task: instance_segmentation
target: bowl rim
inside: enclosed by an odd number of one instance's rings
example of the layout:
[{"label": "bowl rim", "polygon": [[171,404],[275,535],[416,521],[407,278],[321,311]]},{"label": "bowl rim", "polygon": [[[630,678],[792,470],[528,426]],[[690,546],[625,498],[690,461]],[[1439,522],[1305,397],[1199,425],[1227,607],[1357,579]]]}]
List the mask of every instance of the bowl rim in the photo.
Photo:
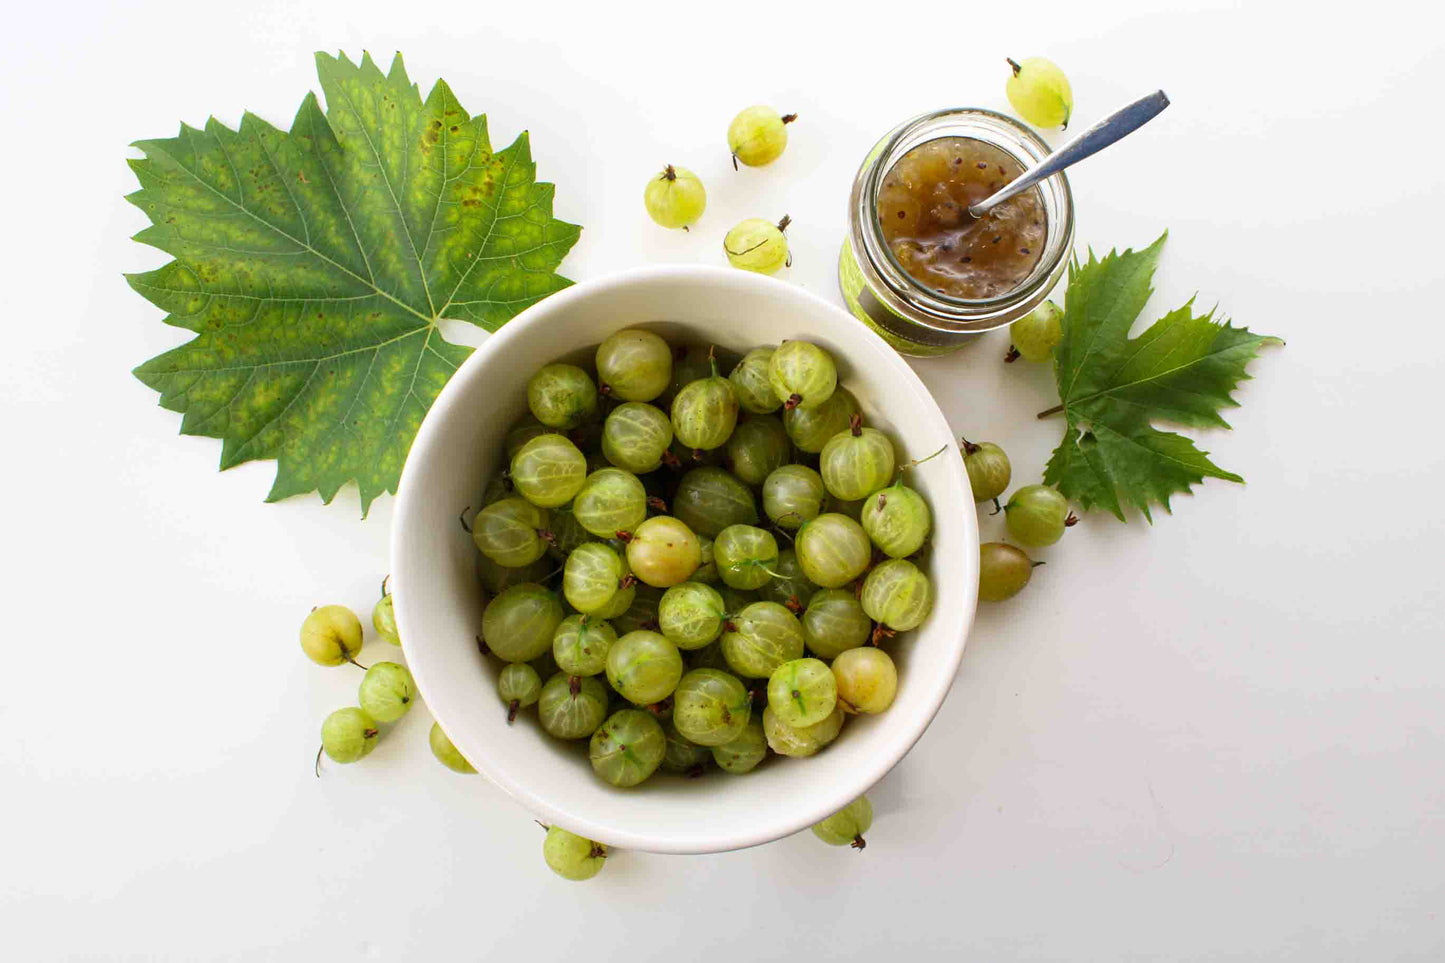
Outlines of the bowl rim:
[{"label": "bowl rim", "polygon": [[[691,264],[645,266],[622,270],[571,285],[526,308],[483,341],[450,377],[426,414],[411,445],[401,474],[390,532],[389,561],[398,629],[409,668],[434,720],[449,731],[441,713],[426,699],[428,671],[405,641],[410,637],[404,588],[411,574],[402,547],[408,542],[407,520],[414,512],[412,502],[422,498],[423,487],[407,473],[417,453],[430,448],[475,372],[546,316],[559,313],[606,290],[662,280],[701,281],[713,287],[760,285],[775,286],[776,296],[810,302],[873,344],[876,356],[866,368],[850,358],[856,369],[870,370],[874,360],[889,367],[900,381],[925,402],[937,429],[951,438],[953,433],[938,403],[909,364],[883,339],[841,307],[797,285],[769,277],[712,265]],[[805,829],[846,805],[855,795],[819,793],[820,802],[810,806],[798,800],[796,818],[725,837],[701,836],[686,841],[675,836],[660,838],[591,821],[588,817],[556,808],[503,768],[492,767],[485,757],[469,760],[477,772],[548,824],[565,824],[575,833],[624,849],[673,854],[697,854],[731,851],[765,844]],[[860,773],[858,794],[869,790],[908,754],[931,725],[952,688],[976,615],[978,564],[975,550],[973,562],[963,559],[964,597],[956,624],[945,628],[957,637],[944,662],[933,666],[938,675],[922,725]],[[944,459],[964,494],[971,492],[962,459]],[[977,520],[971,512],[965,512],[963,550],[979,541]]]}]

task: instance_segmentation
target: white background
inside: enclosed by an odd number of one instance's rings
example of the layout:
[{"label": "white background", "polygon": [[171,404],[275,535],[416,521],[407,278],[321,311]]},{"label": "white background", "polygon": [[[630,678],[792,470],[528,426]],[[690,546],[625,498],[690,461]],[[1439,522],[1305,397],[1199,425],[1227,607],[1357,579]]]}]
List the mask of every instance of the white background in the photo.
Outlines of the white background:
[{"label": "white background", "polygon": [[[1445,952],[1445,600],[1439,401],[1445,368],[1441,253],[1441,29],[1399,5],[1189,3],[1189,12],[1104,3],[802,5],[386,3],[27,5],[12,10],[3,43],[3,467],[5,626],[0,736],[0,925],[8,959],[768,959],[937,958],[995,960],[1439,959]],[[121,196],[134,188],[127,143],[250,109],[284,126],[314,81],[313,50],[401,51],[423,90],[443,74],[467,108],[488,114],[497,145],[530,128],[541,177],[558,183],[556,214],[586,227],[563,272],[579,281],[651,262],[721,262],[720,235],[741,216],[792,214],[793,282],[837,300],[834,271],[850,178],[870,144],[900,119],[946,104],[1004,107],[1005,56],[1050,55],[1072,76],[1078,126],[1159,85],[1175,104],[1158,122],[1074,173],[1080,247],[1142,246],[1171,230],[1146,321],[1191,297],[1289,343],[1256,361],[1227,431],[1205,432],[1200,443],[1250,484],[1207,483],[1153,525],[1091,516],[1052,550],[1025,596],[982,610],[951,697],[916,750],[871,794],[878,814],[867,853],[825,847],[807,834],[754,850],[698,859],[618,853],[592,884],[568,885],[546,871],[529,814],[482,780],[448,773],[426,751],[427,711],[417,708],[363,764],[310,775],[320,718],[354,698],[357,670],[314,667],[297,651],[296,628],[313,603],[369,609],[386,566],[390,498],[361,522],[354,487],[325,508],[312,496],[263,505],[274,467],[258,462],[218,475],[219,442],[187,437],[128,369],[182,340],[120,277],[166,259],[127,238],[146,222]],[[1020,483],[1036,479],[1061,427],[1032,416],[1057,400],[1046,368],[1001,364],[1008,337],[999,332],[966,353],[917,365],[958,432],[1005,445]],[[800,112],[786,156],[766,170],[731,171],[723,138],[731,114],[754,101]],[[645,177],[666,161],[692,166],[709,186],[709,213],[691,236],[655,229],[639,203]]]}]

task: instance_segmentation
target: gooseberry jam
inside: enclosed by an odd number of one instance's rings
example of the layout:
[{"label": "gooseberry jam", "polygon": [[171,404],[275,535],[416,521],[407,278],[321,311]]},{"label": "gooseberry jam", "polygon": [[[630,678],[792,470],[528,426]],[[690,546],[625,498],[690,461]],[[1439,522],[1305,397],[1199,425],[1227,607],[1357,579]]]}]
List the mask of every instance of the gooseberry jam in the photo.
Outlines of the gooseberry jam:
[{"label": "gooseberry jam", "polygon": [[976,334],[1016,321],[1046,299],[1067,268],[1073,241],[1073,203],[1066,175],[1057,174],[975,220],[965,210],[1047,158],[1051,149],[1036,133],[1014,119],[990,110],[960,107],[926,114],[901,124],[876,144],[860,167],[850,199],[848,234],[839,257],[839,283],[850,311],[904,355],[936,355],[954,351],[973,341]]},{"label": "gooseberry jam", "polygon": [[927,141],[904,154],[884,176],[877,203],[877,212],[884,238],[896,261],[912,279],[940,293],[963,299],[993,299],[1014,289],[1031,274],[1043,254],[1047,217],[1038,189],[1030,190],[995,207],[980,218],[968,214],[968,208],[998,191],[1023,172],[1020,164],[999,148],[970,137],[947,137]]}]

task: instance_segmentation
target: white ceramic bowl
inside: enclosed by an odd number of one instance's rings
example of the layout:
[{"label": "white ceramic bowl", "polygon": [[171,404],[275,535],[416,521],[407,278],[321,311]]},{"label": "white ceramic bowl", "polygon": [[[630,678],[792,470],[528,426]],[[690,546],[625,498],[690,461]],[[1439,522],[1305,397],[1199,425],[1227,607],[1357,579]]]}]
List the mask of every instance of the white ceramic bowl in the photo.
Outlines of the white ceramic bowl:
[{"label": "white ceramic bowl", "polygon": [[908,459],[956,444],[944,416],[909,366],[873,332],[839,308],[787,283],[736,270],[688,266],[641,269],[570,287],[524,312],[483,343],[452,377],[422,424],[403,471],[395,514],[391,562],[398,626],[408,662],[427,705],[463,755],[481,772],[547,822],[618,847],[665,853],[717,852],[765,843],[806,828],[868,789],[895,765],[921,736],[949,691],[973,619],[979,555],[974,504],[961,460],[952,450],[912,471],[910,483],[925,493],[934,509],[933,549],[928,566],[938,598],[928,622],[891,646],[900,670],[898,697],[890,709],[879,716],[849,718],[839,739],[812,759],[774,758],[744,777],[715,772],[703,779],[682,779],[660,772],[636,789],[617,790],[594,776],[586,759],[586,743],[562,743],[546,735],[528,712],[508,727],[494,688],[498,666],[475,647],[485,601],[475,573],[475,547],[457,521],[458,512],[473,504],[498,465],[504,431],[526,411],[525,384],[535,369],[563,355],[584,356],[614,329],[639,325],[739,350],[801,337],[827,348],[838,361],[840,378],[857,396],[870,423],[888,431]]}]

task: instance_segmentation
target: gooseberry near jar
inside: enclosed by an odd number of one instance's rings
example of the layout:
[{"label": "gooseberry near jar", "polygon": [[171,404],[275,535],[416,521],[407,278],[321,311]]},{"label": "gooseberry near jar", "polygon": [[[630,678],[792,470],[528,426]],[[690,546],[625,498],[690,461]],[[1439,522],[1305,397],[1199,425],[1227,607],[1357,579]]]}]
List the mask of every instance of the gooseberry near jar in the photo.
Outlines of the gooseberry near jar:
[{"label": "gooseberry near jar", "polygon": [[475,774],[476,770],[457,749],[442,729],[439,723],[434,722],[429,733],[429,746],[435,758],[442,764],[454,772],[461,774]]},{"label": "gooseberry near jar", "polygon": [[726,445],[728,466],[734,476],[748,485],[760,486],[772,472],[787,463],[793,446],[779,418],[758,416],[738,424]]},{"label": "gooseberry near jar", "polygon": [[960,443],[963,461],[968,475],[972,492],[976,502],[995,500],[1006,490],[1011,478],[1011,464],[1004,450],[992,442],[973,443],[964,438]]},{"label": "gooseberry near jar", "polygon": [[570,881],[584,881],[597,875],[603,867],[608,852],[605,845],[589,840],[556,826],[550,826],[547,831],[543,846],[544,859],[550,869],[559,876]]},{"label": "gooseberry near jar", "polygon": [[1077,518],[1069,513],[1067,499],[1055,489],[1044,485],[1029,485],[1016,490],[1004,507],[1008,532],[1018,541],[1030,547],[1045,547],[1058,542],[1066,529],[1077,522]]},{"label": "gooseberry near jar", "polygon": [[474,543],[480,552],[498,564],[510,568],[518,568],[535,562],[546,553],[548,545],[546,535],[549,518],[548,511],[520,497],[508,497],[488,505],[475,515],[472,522],[472,532]]},{"label": "gooseberry near jar", "polygon": [[326,605],[314,609],[303,622],[300,632],[300,645],[307,657],[318,664],[325,666],[336,666],[346,662],[354,662],[355,655],[360,652],[363,642],[363,630],[359,619],[349,608],[339,605]]},{"label": "gooseberry near jar", "polygon": [[782,404],[773,391],[769,377],[770,361],[775,348],[770,345],[751,349],[728,375],[737,393],[742,410],[755,414],[766,414],[776,411]]},{"label": "gooseberry near jar", "polygon": [[772,522],[780,528],[793,530],[820,514],[827,495],[821,476],[813,469],[804,465],[785,465],[771,472],[764,482],[762,491],[764,512]]},{"label": "gooseberry near jar", "polygon": [[711,752],[714,762],[725,772],[735,775],[745,774],[752,771],[766,756],[768,749],[767,741],[759,714],[754,715],[736,738],[725,744],[712,747]]},{"label": "gooseberry near jar", "polygon": [[1010,103],[1022,119],[1035,126],[1046,128],[1067,128],[1073,105],[1071,86],[1066,76],[1058,66],[1046,58],[1032,57],[1019,62],[1006,58],[1012,74],[1006,83],[1006,94]]},{"label": "gooseberry near jar", "polygon": [[683,387],[673,400],[671,408],[671,420],[675,439],[689,448],[708,450],[722,447],[732,435],[736,425],[739,406],[736,392],[731,382],[717,373],[717,366],[713,361],[710,376],[692,382]]},{"label": "gooseberry near jar", "polygon": [[393,662],[376,662],[368,668],[359,686],[358,704],[366,713],[379,722],[393,722],[405,715],[416,697],[415,683],[409,670],[403,665]]},{"label": "gooseberry near jar", "polygon": [[617,467],[636,474],[644,474],[660,467],[673,441],[673,430],[669,416],[653,405],[635,402],[626,402],[609,413],[604,423],[601,450],[608,462]]},{"label": "gooseberry near jar", "polygon": [[810,726],[794,727],[782,721],[770,707],[764,709],[762,718],[764,733],[770,748],[778,754],[798,758],[812,756],[836,739],[844,723],[844,713],[841,703],[823,720]]},{"label": "gooseberry near jar", "polygon": [[537,670],[527,663],[515,663],[505,666],[499,674],[497,686],[498,696],[507,708],[507,721],[510,723],[514,721],[519,710],[536,704],[542,691],[542,682]]},{"label": "gooseberry near jar", "polygon": [[663,170],[649,179],[644,192],[644,204],[650,218],[661,227],[672,229],[680,228],[686,230],[702,216],[706,207],[706,192],[702,181],[692,171],[669,163]]},{"label": "gooseberry near jar", "polygon": [[892,658],[882,650],[868,645],[842,652],[833,660],[832,667],[840,708],[849,713],[877,714],[885,711],[893,703],[897,689],[897,673]]},{"label": "gooseberry near jar", "polygon": [[537,420],[549,428],[572,429],[590,419],[596,411],[598,402],[597,389],[589,375],[574,365],[556,363],[544,366],[528,381],[527,390],[529,409]]},{"label": "gooseberry near jar", "polygon": [[785,663],[773,671],[767,687],[768,705],[780,721],[791,727],[806,727],[821,722],[833,713],[837,700],[836,682],[828,664],[814,658],[802,658]]},{"label": "gooseberry near jar", "polygon": [[576,495],[587,477],[586,457],[569,439],[560,434],[548,433],[539,436],[525,443],[510,461],[511,480],[518,494],[531,503],[543,508],[554,508],[565,504]]},{"label": "gooseberry near jar", "polygon": [[684,524],[676,518],[668,516],[656,516],[641,523],[627,541],[626,556],[632,572],[642,581],[655,588],[667,588],[687,580],[701,564],[701,551],[697,536]]},{"label": "gooseberry near jar", "polygon": [[782,402],[785,409],[815,409],[829,400],[837,389],[837,369],[832,356],[825,350],[807,341],[791,340],[782,343],[772,354],[769,364],[769,377],[775,396]]},{"label": "gooseberry near jar", "polygon": [[657,770],[665,753],[666,741],[660,724],[650,713],[635,709],[624,709],[613,714],[592,735],[589,750],[589,756],[594,772],[606,782],[621,789],[639,785]]},{"label": "gooseberry near jar", "polygon": [[667,389],[672,377],[672,349],[661,337],[650,331],[634,328],[614,332],[599,345],[595,357],[601,393],[624,402],[648,402],[658,397]]},{"label": "gooseberry near jar", "polygon": [[658,608],[658,620],[660,631],[681,650],[696,650],[716,640],[721,633],[725,611],[722,596],[710,586],[696,581],[687,581],[669,588],[663,595]]},{"label": "gooseberry near jar", "polygon": [[705,466],[693,469],[683,476],[673,497],[672,508],[677,517],[699,535],[715,539],[722,530],[733,524],[757,525],[759,517],[754,493],[744,483],[724,470],[716,467]]},{"label": "gooseberry near jar", "polygon": [[657,631],[639,630],[622,635],[608,651],[606,670],[607,678],[613,689],[633,704],[641,706],[658,702],[672,694],[684,672],[683,662],[677,647]]},{"label": "gooseberry near jar", "polygon": [[1028,361],[1037,363],[1050,360],[1054,348],[1062,339],[1062,310],[1051,301],[1046,301],[1010,326],[1011,350],[1004,360],[1013,361],[1016,354]]},{"label": "gooseberry near jar", "polygon": [[781,114],[773,108],[765,105],[756,105],[746,108],[734,117],[728,128],[728,142],[735,168],[739,162],[749,166],[760,166],[768,164],[777,159],[784,152],[788,138],[786,125],[796,120],[797,114]]},{"label": "gooseberry near jar", "polygon": [[868,567],[872,557],[872,546],[866,533],[859,523],[844,515],[836,513],[825,513],[807,523],[799,530],[795,544],[795,550],[803,572],[810,581],[823,588],[838,588],[858,578]]},{"label": "gooseberry near jar", "polygon": [[861,513],[861,524],[870,539],[879,549],[892,558],[902,558],[918,551],[931,531],[931,512],[925,499],[915,490],[902,484],[901,479],[894,484],[871,495],[864,500]]},{"label": "gooseberry near jar", "polygon": [[509,588],[491,600],[483,613],[483,638],[493,654],[507,662],[527,662],[550,651],[554,634],[564,617],[563,607],[556,595],[540,584],[524,583]]},{"label": "gooseberry near jar", "polygon": [[823,660],[832,659],[845,651],[862,646],[868,642],[873,629],[872,621],[851,589],[823,589],[813,595],[800,619],[804,632],[804,639],[807,650]]},{"label": "gooseberry near jar", "polygon": [[768,678],[779,665],[803,655],[804,642],[802,628],[796,617],[782,604],[760,601],[748,605],[727,619],[721,639],[722,652],[728,665],[735,673],[748,678]]},{"label": "gooseberry near jar", "polygon": [[755,526],[733,525],[723,530],[714,541],[714,559],[720,576],[725,584],[739,590],[757,590],[772,578],[771,569],[778,559],[778,545],[772,534]]},{"label": "gooseberry near jar", "polygon": [[539,721],[544,731],[557,738],[568,740],[585,738],[593,734],[603,722],[607,714],[608,700],[607,688],[598,678],[591,676],[569,676],[560,672],[550,678],[544,685],[537,704]]},{"label": "gooseberry near jar", "polygon": [[826,401],[811,409],[798,407],[785,411],[783,418],[785,428],[796,447],[805,452],[816,454],[821,452],[828,441],[840,432],[847,430],[855,417],[861,417],[861,408],[852,393],[840,385]]},{"label": "gooseberry near jar", "polygon": [[991,602],[1002,601],[1015,595],[1029,583],[1033,569],[1038,563],[1034,563],[1025,552],[1009,544],[1000,542],[988,542],[980,544],[980,571],[978,593],[979,600]]},{"label": "gooseberry near jar", "polygon": [[580,546],[568,556],[563,572],[563,591],[568,604],[582,614],[594,614],[611,607],[617,593],[631,587],[628,581],[630,574],[625,561],[614,549],[601,542],[590,542]]},{"label": "gooseberry near jar", "polygon": [[619,468],[603,468],[587,476],[575,498],[572,513],[579,524],[591,534],[605,538],[615,537],[619,531],[630,531],[641,525],[647,515],[647,493],[644,485],[634,474]]},{"label": "gooseberry near jar", "polygon": [[377,722],[362,709],[355,707],[347,707],[328,714],[321,727],[321,748],[332,761],[343,764],[353,763],[365,757],[375,748],[380,731]]},{"label": "gooseberry near jar", "polygon": [[837,812],[830,815],[813,826],[812,831],[817,838],[830,845],[837,846],[848,846],[860,850],[867,846],[863,835],[871,829],[873,815],[871,804],[866,795],[859,797]]},{"label": "gooseberry near jar", "polygon": [[786,214],[776,225],[762,218],[749,218],[735,225],[725,236],[723,246],[729,263],[735,268],[770,275],[791,264],[791,258],[785,232],[791,221]]},{"label": "gooseberry near jar", "polygon": [[860,602],[868,617],[896,631],[905,631],[915,628],[923,622],[931,612],[934,601],[933,587],[928,577],[911,562],[905,559],[892,559],[878,565],[869,573],[863,584]]},{"label": "gooseberry near jar", "polygon": [[837,498],[848,500],[861,499],[885,486],[892,477],[896,466],[896,456],[891,442],[886,435],[876,429],[861,426],[861,418],[855,417],[847,431],[838,433],[825,445],[820,457],[820,474],[828,491]]},{"label": "gooseberry near jar", "polygon": [[554,632],[552,653],[559,669],[566,675],[589,676],[605,671],[607,654],[617,639],[617,633],[608,621],[592,616],[577,614],[566,617]]},{"label": "gooseberry near jar", "polygon": [[702,668],[688,672],[678,684],[673,694],[674,702],[673,723],[685,738],[700,746],[713,747],[731,742],[741,735],[751,716],[751,697],[741,681],[732,674],[714,669]]}]

